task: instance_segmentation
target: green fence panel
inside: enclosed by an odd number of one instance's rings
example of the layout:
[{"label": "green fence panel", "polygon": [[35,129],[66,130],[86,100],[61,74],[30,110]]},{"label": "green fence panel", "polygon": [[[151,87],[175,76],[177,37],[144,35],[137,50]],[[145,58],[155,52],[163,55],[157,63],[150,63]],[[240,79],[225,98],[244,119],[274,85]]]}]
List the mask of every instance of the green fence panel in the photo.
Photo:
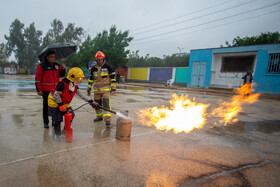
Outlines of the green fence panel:
[{"label": "green fence panel", "polygon": [[189,68],[188,67],[186,68],[176,68],[175,81],[175,83],[187,83],[188,75],[189,71],[188,73]]}]

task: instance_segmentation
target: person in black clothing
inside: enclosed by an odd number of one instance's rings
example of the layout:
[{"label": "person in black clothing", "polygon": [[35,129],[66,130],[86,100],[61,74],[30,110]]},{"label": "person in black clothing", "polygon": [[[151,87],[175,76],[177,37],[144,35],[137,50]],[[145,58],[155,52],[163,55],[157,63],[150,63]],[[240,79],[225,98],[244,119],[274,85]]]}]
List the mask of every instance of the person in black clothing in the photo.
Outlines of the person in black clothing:
[{"label": "person in black clothing", "polygon": [[63,77],[65,74],[65,65],[63,64],[59,65],[58,63],[54,62],[55,60],[55,52],[53,51],[49,51],[46,55],[43,62],[37,66],[37,68],[35,78],[35,84],[37,92],[37,94],[43,98],[43,116],[44,128],[48,129],[49,128],[48,107],[48,96],[50,92],[51,91],[55,88],[60,80],[60,77]]},{"label": "person in black clothing", "polygon": [[247,83],[252,83],[253,77],[251,72],[249,71],[241,78],[245,80],[243,80],[243,85],[245,85]]},{"label": "person in black clothing", "polygon": [[245,91],[247,92],[243,94],[243,98],[245,98],[249,96],[252,91],[252,85],[253,77],[251,72],[249,71],[242,77],[243,81],[243,86],[249,88]]},{"label": "person in black clothing", "polygon": [[119,84],[120,79],[120,75],[118,71],[116,78],[116,82]]}]

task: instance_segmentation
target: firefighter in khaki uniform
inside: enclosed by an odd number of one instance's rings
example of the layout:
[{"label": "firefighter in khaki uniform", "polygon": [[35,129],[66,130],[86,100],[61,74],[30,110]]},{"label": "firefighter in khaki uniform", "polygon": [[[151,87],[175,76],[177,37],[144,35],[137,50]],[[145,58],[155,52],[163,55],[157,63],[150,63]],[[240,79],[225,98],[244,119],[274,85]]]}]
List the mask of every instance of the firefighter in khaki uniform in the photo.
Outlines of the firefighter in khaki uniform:
[{"label": "firefighter in khaki uniform", "polygon": [[[116,90],[116,80],[115,73],[113,69],[105,60],[105,56],[103,52],[99,51],[95,54],[95,59],[97,63],[94,67],[92,67],[88,84],[88,95],[90,95],[92,86],[93,84],[94,97],[94,101],[98,103],[100,105],[111,110],[110,95],[111,94],[115,94]],[[111,113],[107,111],[103,111],[99,108],[95,108],[96,112],[96,119],[94,119],[94,122],[96,122],[104,120],[106,124],[107,127],[109,127],[111,123],[110,124],[111,118]]]}]

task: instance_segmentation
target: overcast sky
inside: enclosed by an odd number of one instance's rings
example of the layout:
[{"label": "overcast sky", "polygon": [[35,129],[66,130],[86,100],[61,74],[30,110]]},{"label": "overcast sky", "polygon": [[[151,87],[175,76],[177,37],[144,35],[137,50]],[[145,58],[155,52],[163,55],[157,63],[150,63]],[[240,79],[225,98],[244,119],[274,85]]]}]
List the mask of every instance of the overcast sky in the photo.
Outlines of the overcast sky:
[{"label": "overcast sky", "polygon": [[188,52],[192,49],[209,48],[216,48],[228,41],[231,43],[233,38],[237,36],[243,37],[248,36],[258,35],[262,32],[274,32],[280,30],[280,1],[274,0],[137,0],[65,0],[0,0],[1,4],[0,9],[0,43],[5,43],[4,34],[9,35],[9,29],[12,22],[17,18],[28,27],[33,21],[37,30],[42,30],[44,35],[51,27],[50,23],[56,18],[61,21],[66,28],[68,23],[74,23],[76,27],[82,27],[93,38],[98,33],[105,29],[108,30],[112,25],[116,25],[118,30],[124,31],[129,30],[131,35],[134,39],[128,48],[133,51],[139,50],[141,56],[148,54],[151,56],[163,57],[163,55],[169,55],[180,52]]}]

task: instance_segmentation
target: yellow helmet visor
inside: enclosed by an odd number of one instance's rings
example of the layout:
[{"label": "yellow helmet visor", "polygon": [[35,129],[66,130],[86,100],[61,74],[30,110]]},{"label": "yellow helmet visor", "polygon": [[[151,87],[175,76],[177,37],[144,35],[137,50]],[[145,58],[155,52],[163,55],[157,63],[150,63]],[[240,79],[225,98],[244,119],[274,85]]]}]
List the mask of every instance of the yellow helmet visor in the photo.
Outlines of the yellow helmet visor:
[{"label": "yellow helmet visor", "polygon": [[84,77],[77,77],[76,79],[76,83],[79,84],[82,82],[83,78]]}]

